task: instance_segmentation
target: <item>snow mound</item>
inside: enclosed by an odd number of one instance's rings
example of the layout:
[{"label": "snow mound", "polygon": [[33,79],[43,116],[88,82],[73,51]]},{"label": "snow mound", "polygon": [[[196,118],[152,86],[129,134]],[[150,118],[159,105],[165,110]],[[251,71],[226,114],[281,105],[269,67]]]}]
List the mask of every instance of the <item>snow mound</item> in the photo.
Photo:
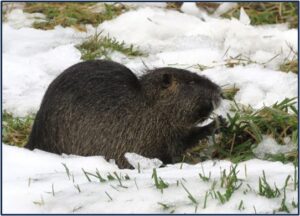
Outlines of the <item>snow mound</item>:
[{"label": "snow mound", "polygon": [[158,168],[163,164],[160,160],[156,158],[152,159],[147,158],[135,153],[128,153],[128,152],[124,155],[128,162],[136,169],[149,169]]},{"label": "snow mound", "polygon": [[273,138],[268,136],[264,136],[262,141],[258,144],[256,148],[253,149],[253,152],[257,158],[259,158],[263,159],[268,155],[272,155],[282,153],[284,154],[285,153],[291,152],[296,149],[296,145],[294,143],[290,142],[289,142],[284,145],[279,145]]},{"label": "snow mound", "polygon": [[[138,45],[150,51],[167,51],[178,47],[177,41],[184,37],[207,37],[215,42],[219,49],[224,53],[229,47],[228,55],[237,54],[246,54],[244,55],[254,54],[259,51],[265,51],[270,53],[274,56],[281,53],[282,56],[287,56],[290,51],[289,44],[297,51],[297,29],[279,29],[272,27],[257,27],[248,25],[235,19],[230,20],[226,19],[220,19],[211,17],[205,21],[192,15],[175,11],[156,8],[141,8],[134,11],[130,11],[121,15],[115,19],[110,21],[106,21],[98,27],[119,40]],[[187,8],[194,11],[193,3],[184,3],[190,6]],[[197,43],[193,48],[202,48]],[[248,16],[244,14],[241,19],[244,21],[243,17]],[[220,59],[214,59],[217,61]]]},{"label": "snow mound", "polygon": [[221,86],[232,86],[234,83],[236,87],[240,89],[235,96],[235,100],[239,103],[246,105],[249,105],[256,109],[262,108],[264,106],[269,106],[273,104],[286,98],[293,98],[298,96],[298,81],[297,74],[291,73],[286,73],[275,71],[271,69],[264,68],[259,65],[252,64],[246,67],[242,66],[237,66],[233,68],[217,68],[209,69],[201,73],[199,73],[208,77],[213,81],[217,83]]}]

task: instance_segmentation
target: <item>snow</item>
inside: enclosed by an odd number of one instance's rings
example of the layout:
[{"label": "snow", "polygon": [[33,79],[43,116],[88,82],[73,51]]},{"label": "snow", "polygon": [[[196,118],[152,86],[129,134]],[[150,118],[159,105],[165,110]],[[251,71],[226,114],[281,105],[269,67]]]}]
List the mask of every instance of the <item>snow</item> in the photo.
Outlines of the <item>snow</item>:
[{"label": "snow", "polygon": [[3,107],[18,116],[23,116],[27,114],[36,112],[45,91],[50,82],[61,72],[68,67],[80,61],[81,54],[73,45],[84,36],[70,28],[65,29],[61,27],[57,27],[53,30],[43,31],[25,27],[20,29],[16,29],[5,23],[3,26]]},{"label": "snow", "polygon": [[206,20],[208,17],[207,13],[204,9],[197,7],[195,2],[184,2],[180,9],[180,10],[186,14],[192,15],[197,17],[203,20]]},{"label": "snow", "polygon": [[249,17],[245,11],[243,7],[241,7],[240,12],[240,19],[239,17],[240,22],[246,25],[249,25],[251,21]]},{"label": "snow", "polygon": [[27,27],[31,27],[34,22],[38,19],[41,21],[45,20],[45,15],[40,13],[36,13],[28,14],[24,13],[22,9],[13,9],[7,16],[7,20],[13,27],[18,28]]},{"label": "snow", "polygon": [[[154,181],[151,177],[153,173],[152,169],[131,170],[126,169],[120,170],[113,164],[106,162],[101,156],[86,157],[59,155],[38,151],[30,151],[26,149],[11,146],[3,145],[3,213],[10,213],[131,213],[167,213],[174,209],[175,213],[195,213],[195,207],[189,199],[188,195],[181,184],[183,184],[199,203],[197,213],[254,213],[253,205],[258,213],[271,213],[279,208],[284,195],[271,199],[258,195],[258,180],[264,170],[269,184],[273,187],[274,182],[280,190],[284,185],[287,175],[291,176],[287,189],[287,205],[294,214],[297,210],[290,205],[293,200],[297,202],[297,192],[293,188],[294,168],[293,164],[283,164],[279,162],[271,162],[255,159],[240,163],[237,168],[238,176],[242,183],[242,187],[235,191],[229,201],[222,205],[219,200],[208,197],[206,208],[203,208],[206,191],[210,189],[215,179],[217,183],[215,190],[223,193],[225,189],[220,187],[220,173],[225,169],[228,174],[232,164],[224,160],[203,162],[195,165],[181,164],[168,165],[167,167],[157,169],[157,176],[170,185],[161,192],[155,186]],[[95,174],[97,168],[102,177],[107,179],[107,175],[116,172],[118,176],[129,176],[129,180],[121,179],[122,187],[117,179],[100,183],[96,178],[92,177],[90,183],[83,173],[82,169]],[[199,173],[207,177],[211,175],[210,179],[207,183],[199,178]],[[158,202],[173,206],[165,211]],[[238,207],[242,199],[245,209],[240,211]],[[69,178],[62,163],[68,167],[70,174]],[[254,190],[249,192],[249,186]],[[76,189],[77,184],[81,192]]]},{"label": "snow", "polygon": [[[288,45],[297,50],[297,29],[272,28],[268,26],[264,28],[245,25],[237,20],[227,20],[210,17],[206,22],[192,15],[158,8],[142,7],[123,14],[113,20],[105,22],[98,27],[98,32],[102,30],[121,41],[135,44],[150,55],[144,58],[128,59],[118,55],[113,55],[113,59],[125,64],[140,75],[144,68],[144,61],[148,67],[172,66],[186,68],[198,73],[197,65],[215,66],[213,70],[220,71],[216,77],[213,72],[205,74],[219,84],[234,82],[241,90],[236,97],[237,102],[251,105],[257,108],[265,104],[269,104],[288,97],[295,97],[297,93],[297,76],[294,74],[278,73],[275,68],[291,53]],[[36,112],[44,92],[51,81],[66,68],[80,61],[80,53],[74,46],[88,36],[94,34],[95,30],[90,27],[88,33],[81,33],[71,28],[57,27],[53,30],[44,31],[28,28],[26,21],[23,28],[16,28],[16,21],[19,13],[19,20],[32,20],[30,15],[23,13],[18,10],[12,12],[13,21],[4,24],[3,28],[4,36],[3,56],[4,74],[3,78],[4,82],[3,100],[4,109],[9,110],[18,116]],[[264,63],[275,58],[267,64],[269,70],[255,63],[255,71],[251,71],[252,65],[230,69],[223,66],[230,56],[234,56],[242,54],[259,63]],[[272,86],[272,90],[258,86],[253,78]],[[282,88],[270,81],[270,77],[278,77]],[[257,93],[249,97],[249,93],[243,93],[244,89],[256,89]],[[194,3],[185,3],[185,8],[191,9]],[[267,71],[265,77],[261,71]],[[248,81],[238,82],[244,80],[246,75]],[[252,75],[247,75],[250,70]]]},{"label": "snow", "polygon": [[264,106],[264,105],[269,106],[275,103],[275,102],[284,100],[286,98],[290,98],[297,97],[297,90],[298,84],[297,75],[291,72],[289,73],[283,73],[275,71],[271,69],[265,68],[259,65],[255,64],[251,64],[246,67],[240,66],[236,66],[233,68],[229,68],[225,70],[222,68],[218,69],[214,68],[213,69],[209,69],[201,73],[205,75],[215,82],[222,86],[231,85],[235,84],[236,87],[240,89],[235,96],[235,100],[239,103],[252,106],[254,108],[258,109]]},{"label": "snow", "polygon": [[[203,208],[206,192],[210,190],[215,179],[217,183],[215,191],[225,192],[220,185],[220,172],[225,168],[228,173],[232,163],[224,160],[216,161],[209,160],[195,165],[181,164],[168,165],[162,169],[158,160],[145,158],[135,154],[127,154],[127,158],[136,169],[139,163],[141,172],[137,170],[121,170],[112,162],[105,161],[101,156],[83,157],[72,155],[57,155],[37,150],[32,151],[3,144],[3,212],[9,213],[168,213],[174,210],[174,213],[195,213],[195,207],[181,183],[188,189],[198,202],[197,213],[272,213],[280,208],[283,197],[283,188],[287,175],[291,176],[287,189],[287,206],[291,212],[297,213],[297,209],[292,206],[292,202],[298,203],[298,190],[294,190],[294,167],[291,163],[285,164],[255,159],[238,164],[238,177],[243,184],[232,196],[228,202],[222,204],[211,196],[207,197],[207,207]],[[279,67],[284,61],[292,59],[291,49],[298,51],[298,29],[288,29],[286,24],[257,26],[250,25],[247,14],[242,9],[240,19],[222,19],[218,15],[235,7],[235,3],[223,3],[214,14],[210,15],[195,6],[193,2],[182,4],[181,12],[165,9],[165,3],[126,3],[134,8],[110,21],[106,21],[97,27],[97,32],[101,31],[120,41],[135,45],[149,55],[143,57],[129,58],[119,53],[112,53],[112,59],[124,64],[140,77],[147,68],[169,66],[187,69],[209,78],[221,86],[235,86],[240,89],[234,98],[237,102],[257,109],[287,98],[297,97],[298,79],[296,74],[280,72]],[[57,26],[52,30],[38,30],[30,27],[34,20],[45,18],[40,14],[26,14],[20,8],[11,11],[2,27],[3,32],[3,108],[17,116],[24,116],[30,113],[35,113],[50,82],[68,67],[80,61],[80,53],[74,46],[95,33],[95,29],[88,24],[86,33],[74,29]],[[263,159],[265,154],[286,152],[291,145],[280,146],[269,137],[265,137],[254,151],[257,157]],[[258,180],[264,170],[271,187],[275,184],[282,192],[279,197],[271,199],[258,195]],[[93,176],[90,183],[83,173],[82,169],[95,174],[97,168],[102,177],[107,179],[107,175],[115,172],[123,177],[123,186],[116,180],[100,182]],[[154,166],[159,177],[170,185],[162,192],[155,187],[152,175]],[[230,101],[224,100],[216,113],[225,116],[230,108]],[[211,172],[211,178],[207,183],[198,177],[200,172],[204,176],[203,169],[207,177]],[[62,163],[66,165],[71,173],[69,178]],[[158,202],[169,205],[170,209],[164,209]],[[242,199],[245,209],[238,210]],[[204,71],[200,71],[200,66],[207,67]],[[235,67],[225,67],[229,63]],[[127,174],[131,179],[124,179]]]},{"label": "snow", "polygon": [[219,7],[215,10],[214,14],[215,16],[219,16],[229,11],[238,5],[236,4],[238,3],[228,2],[223,2],[225,3],[221,3]]},{"label": "snow", "polygon": [[254,150],[253,148],[253,152],[257,158],[259,158],[263,159],[268,155],[270,154],[273,155],[281,153],[286,153],[291,152],[296,149],[296,145],[290,141],[287,137],[285,145],[279,145],[273,138],[268,136],[264,136],[262,141],[257,146]]},{"label": "snow", "polygon": [[[219,85],[234,84],[242,90],[236,95],[237,102],[257,108],[271,104],[286,97],[297,97],[297,78],[295,74],[278,72],[278,67],[284,60],[292,58],[291,49],[297,50],[297,29],[287,29],[286,25],[275,26],[257,27],[245,24],[235,19],[230,20],[207,16],[205,21],[190,13],[196,10],[195,3],[184,3],[181,9],[189,13],[181,13],[177,11],[160,8],[164,5],[142,5],[98,26],[97,31],[102,31],[119,40],[137,46],[150,55],[146,57],[128,58],[117,53],[112,54],[112,59],[124,64],[133,70],[136,74],[141,75],[145,69],[145,64],[150,68],[168,66],[186,68],[197,73],[201,73],[198,66],[203,65],[213,69],[206,70],[203,74],[212,79]],[[79,32],[72,28],[63,28],[59,26],[52,30],[45,31],[29,28],[28,24],[34,19],[32,14],[23,13],[20,9],[15,9],[8,18],[8,22],[3,24],[3,107],[17,116],[23,116],[37,111],[44,92],[51,81],[66,68],[80,61],[80,52],[73,46],[79,43],[85,38],[95,33],[95,29],[87,25],[88,33]],[[238,55],[251,60],[250,64],[231,68],[224,67],[229,59]]]},{"label": "snow", "polygon": [[128,162],[136,169],[145,169],[158,168],[163,164],[160,160],[156,158],[150,159],[142,156],[135,153],[130,153],[128,152],[124,155]]}]

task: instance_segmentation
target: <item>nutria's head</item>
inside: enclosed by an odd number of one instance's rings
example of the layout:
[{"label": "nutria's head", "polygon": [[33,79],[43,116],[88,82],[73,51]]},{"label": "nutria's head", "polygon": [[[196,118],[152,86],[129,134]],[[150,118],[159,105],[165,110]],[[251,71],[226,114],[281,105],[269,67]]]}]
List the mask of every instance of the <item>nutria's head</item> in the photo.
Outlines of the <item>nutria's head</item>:
[{"label": "nutria's head", "polygon": [[141,82],[144,92],[153,105],[167,116],[172,116],[173,120],[179,124],[189,126],[206,120],[213,110],[219,106],[221,98],[221,88],[217,85],[205,77],[196,74],[186,70],[171,68],[160,68],[150,71],[141,77]]}]

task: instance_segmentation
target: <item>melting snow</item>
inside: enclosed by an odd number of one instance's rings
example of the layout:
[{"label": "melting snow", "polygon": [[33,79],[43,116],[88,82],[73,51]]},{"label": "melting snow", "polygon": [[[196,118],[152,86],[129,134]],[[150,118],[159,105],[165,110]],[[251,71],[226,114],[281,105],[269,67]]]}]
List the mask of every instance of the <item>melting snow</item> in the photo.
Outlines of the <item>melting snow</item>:
[{"label": "melting snow", "polygon": [[[147,168],[159,167],[160,163],[134,154],[127,157],[135,168],[139,162],[143,169],[139,174],[137,170],[119,170],[115,164],[106,162],[101,156],[95,157],[61,156],[36,150],[32,151],[3,144],[3,213],[169,213],[195,213],[195,206],[182,186],[182,183],[198,202],[197,213],[272,213],[279,209],[283,198],[283,192],[279,197],[271,199],[258,195],[258,180],[264,170],[271,187],[275,184],[281,191],[288,175],[292,176],[287,187],[286,202],[291,212],[297,213],[297,209],[292,206],[292,202],[298,203],[298,191],[294,189],[294,173],[295,169],[293,165],[255,159],[238,164],[238,177],[243,184],[232,196],[224,205],[212,195],[207,196],[206,208],[204,208],[205,195],[216,181],[215,190],[224,193],[224,188],[220,187],[220,172],[224,169],[228,171],[232,164],[227,161],[208,161],[194,165],[182,164],[169,165],[163,168],[157,168],[157,175],[170,185],[162,192],[155,187],[151,169]],[[184,3],[182,9],[184,13],[164,9],[165,4],[148,3],[144,4],[131,3],[135,8],[110,21],[106,21],[97,27],[98,31],[137,46],[149,55],[145,57],[129,58],[119,53],[113,53],[112,59],[124,64],[133,70],[137,75],[141,75],[145,69],[145,63],[148,68],[167,66],[184,68],[206,76],[221,86],[236,85],[240,90],[235,97],[236,102],[258,108],[282,100],[286,97],[297,97],[298,80],[296,74],[277,71],[284,60],[292,59],[291,48],[297,51],[298,45],[298,29],[288,29],[286,24],[277,25],[251,26],[247,15],[242,9],[240,19],[223,19],[217,16],[223,11],[229,10],[235,4],[225,3],[212,15],[207,14],[192,3]],[[12,11],[3,26],[3,108],[17,116],[23,116],[37,111],[43,95],[50,82],[66,68],[80,61],[80,53],[74,46],[96,32],[92,26],[87,26],[87,33],[82,33],[70,28],[57,27],[47,31],[34,29],[29,27],[35,19],[45,19],[42,14],[24,14],[20,8]],[[268,137],[254,150],[257,156],[263,158],[265,153],[276,153],[285,151],[287,147],[280,146]],[[105,180],[108,174],[122,176],[122,186],[118,180],[99,182],[94,176],[89,183],[81,169],[96,174],[96,167]],[[229,109],[229,101],[224,101],[218,112],[224,116]],[[239,63],[240,60],[245,64],[229,68],[225,66],[228,62]],[[206,176],[212,175],[207,183],[199,177],[199,173]],[[68,167],[70,174],[68,175],[62,163]],[[242,201],[244,207],[239,210],[239,206]],[[209,69],[201,72],[203,66]],[[124,179],[127,174],[130,179]]]}]

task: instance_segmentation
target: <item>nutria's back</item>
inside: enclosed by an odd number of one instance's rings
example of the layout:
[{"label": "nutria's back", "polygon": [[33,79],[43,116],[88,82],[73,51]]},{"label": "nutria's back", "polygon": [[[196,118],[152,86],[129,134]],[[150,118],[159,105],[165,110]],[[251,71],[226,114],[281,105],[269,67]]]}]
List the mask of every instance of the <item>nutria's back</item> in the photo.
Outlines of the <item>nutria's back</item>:
[{"label": "nutria's back", "polygon": [[207,79],[185,70],[170,68],[163,68],[150,71],[139,79],[126,67],[115,62],[100,60],[79,63],[67,69],[52,82],[46,92],[35,120],[29,141],[26,147],[30,149],[37,148],[50,152],[83,155],[103,155],[108,159],[115,159],[119,167],[129,167],[124,157],[125,152],[134,152],[149,157],[157,157],[166,163],[172,162],[174,157],[180,155],[184,149],[193,144],[185,144],[190,141],[191,132],[197,123],[206,119],[213,109],[213,104],[219,104],[220,92],[219,87]]}]

